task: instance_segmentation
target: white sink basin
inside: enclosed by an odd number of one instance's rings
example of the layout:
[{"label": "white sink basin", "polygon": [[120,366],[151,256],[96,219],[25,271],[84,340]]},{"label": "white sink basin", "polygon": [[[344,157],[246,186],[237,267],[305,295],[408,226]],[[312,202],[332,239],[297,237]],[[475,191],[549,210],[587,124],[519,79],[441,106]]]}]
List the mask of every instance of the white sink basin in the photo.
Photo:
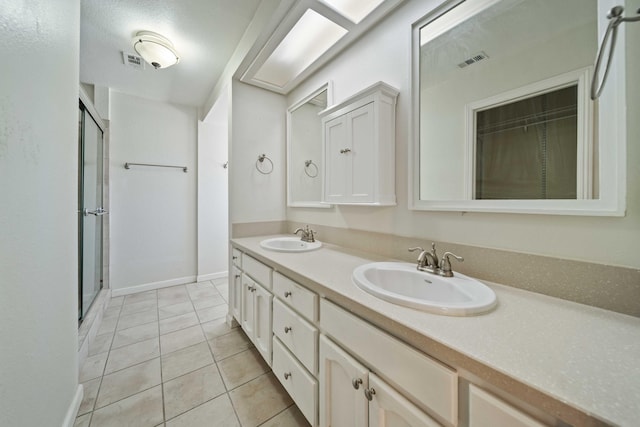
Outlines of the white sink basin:
[{"label": "white sink basin", "polygon": [[321,247],[322,243],[318,241],[312,242],[307,242],[303,241],[298,237],[278,237],[276,238],[267,239],[260,242],[260,246],[269,250],[283,252],[303,252],[315,250]]},{"label": "white sink basin", "polygon": [[415,264],[395,262],[368,263],[353,270],[353,280],[356,285],[365,291],[388,302],[433,313],[456,316],[467,316],[481,313],[491,310],[497,303],[496,295],[492,289],[474,279],[459,273],[454,273],[454,277],[448,278],[417,270]]}]

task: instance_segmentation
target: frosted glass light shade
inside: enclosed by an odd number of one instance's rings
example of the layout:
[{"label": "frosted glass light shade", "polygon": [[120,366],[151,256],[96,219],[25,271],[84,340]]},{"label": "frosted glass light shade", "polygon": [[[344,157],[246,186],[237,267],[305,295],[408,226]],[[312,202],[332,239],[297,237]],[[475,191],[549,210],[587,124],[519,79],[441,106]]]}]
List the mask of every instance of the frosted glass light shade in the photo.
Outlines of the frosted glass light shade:
[{"label": "frosted glass light shade", "polygon": [[342,15],[346,17],[353,22],[357,24],[368,15],[385,0],[321,0],[327,4]]},{"label": "frosted glass light shade", "polygon": [[166,38],[156,33],[148,31],[142,31],[137,33],[132,42],[135,50],[145,61],[157,69],[169,67],[179,62],[179,57],[172,43]]},{"label": "frosted glass light shade", "polygon": [[348,31],[344,28],[309,8],[300,18],[289,32],[263,64],[255,75],[255,79],[280,87],[284,86],[303,71],[345,35]]}]

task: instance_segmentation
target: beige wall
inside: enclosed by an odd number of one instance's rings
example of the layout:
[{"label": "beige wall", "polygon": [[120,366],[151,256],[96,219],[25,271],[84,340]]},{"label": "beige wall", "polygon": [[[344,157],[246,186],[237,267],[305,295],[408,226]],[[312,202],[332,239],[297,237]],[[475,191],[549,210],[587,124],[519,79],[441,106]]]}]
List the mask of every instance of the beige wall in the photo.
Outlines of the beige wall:
[{"label": "beige wall", "polygon": [[640,40],[640,25],[626,24],[622,27],[628,41],[626,50],[627,70],[628,169],[627,174],[627,213],[625,217],[586,217],[514,214],[462,213],[413,211],[408,209],[408,161],[410,94],[411,24],[419,19],[440,1],[410,0],[369,33],[316,73],[288,95],[286,103],[291,104],[328,80],[333,81],[334,99],[336,103],[379,80],[385,81],[400,90],[396,114],[396,187],[398,206],[384,208],[344,206],[330,209],[287,208],[287,220],[314,223],[338,227],[366,230],[419,238],[615,265],[640,268],[640,166],[640,122],[640,83],[636,77],[640,70],[640,56],[631,40]]}]

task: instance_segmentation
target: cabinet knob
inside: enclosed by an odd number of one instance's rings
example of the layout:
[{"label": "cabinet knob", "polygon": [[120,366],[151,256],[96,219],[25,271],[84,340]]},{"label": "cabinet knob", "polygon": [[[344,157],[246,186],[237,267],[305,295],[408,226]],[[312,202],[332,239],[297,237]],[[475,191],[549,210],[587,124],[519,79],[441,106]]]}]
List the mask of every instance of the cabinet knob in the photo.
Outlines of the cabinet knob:
[{"label": "cabinet knob", "polygon": [[234,260],[237,260],[239,258],[236,256],[232,256],[233,261]]},{"label": "cabinet knob", "polygon": [[346,154],[352,151],[350,150],[352,149],[346,148],[342,149],[340,151],[341,154]]},{"label": "cabinet knob", "polygon": [[368,388],[364,389],[364,394],[368,401],[372,401],[373,397],[376,393],[374,388],[372,387],[370,388]]},{"label": "cabinet knob", "polygon": [[354,389],[358,390],[360,386],[363,382],[364,381],[360,378],[354,378],[352,381],[352,385],[354,388]]},{"label": "cabinet knob", "polygon": [[284,294],[285,299],[286,298],[292,295],[292,292],[288,291],[287,290]]},{"label": "cabinet knob", "polygon": [[254,292],[255,292],[256,288],[252,286],[248,285],[247,288],[249,291]]},{"label": "cabinet knob", "polygon": [[237,275],[236,273],[235,278],[239,278],[242,276],[238,274]]},{"label": "cabinet knob", "polygon": [[287,333],[290,331],[292,331],[292,327],[285,326],[284,328],[284,332]]},{"label": "cabinet knob", "polygon": [[289,379],[291,377],[291,373],[289,372],[287,373],[286,371],[284,374],[284,378],[287,379]]}]

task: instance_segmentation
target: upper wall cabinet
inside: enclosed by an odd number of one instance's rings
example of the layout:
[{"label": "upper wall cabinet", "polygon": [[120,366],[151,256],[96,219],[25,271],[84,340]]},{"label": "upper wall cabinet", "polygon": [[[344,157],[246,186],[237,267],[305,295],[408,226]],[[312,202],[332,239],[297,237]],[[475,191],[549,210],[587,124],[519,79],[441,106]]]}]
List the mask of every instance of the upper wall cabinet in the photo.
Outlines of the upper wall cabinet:
[{"label": "upper wall cabinet", "polygon": [[395,108],[398,91],[385,83],[379,82],[321,113],[323,132],[323,156],[324,174],[322,198],[323,203],[363,205],[395,205]]}]

